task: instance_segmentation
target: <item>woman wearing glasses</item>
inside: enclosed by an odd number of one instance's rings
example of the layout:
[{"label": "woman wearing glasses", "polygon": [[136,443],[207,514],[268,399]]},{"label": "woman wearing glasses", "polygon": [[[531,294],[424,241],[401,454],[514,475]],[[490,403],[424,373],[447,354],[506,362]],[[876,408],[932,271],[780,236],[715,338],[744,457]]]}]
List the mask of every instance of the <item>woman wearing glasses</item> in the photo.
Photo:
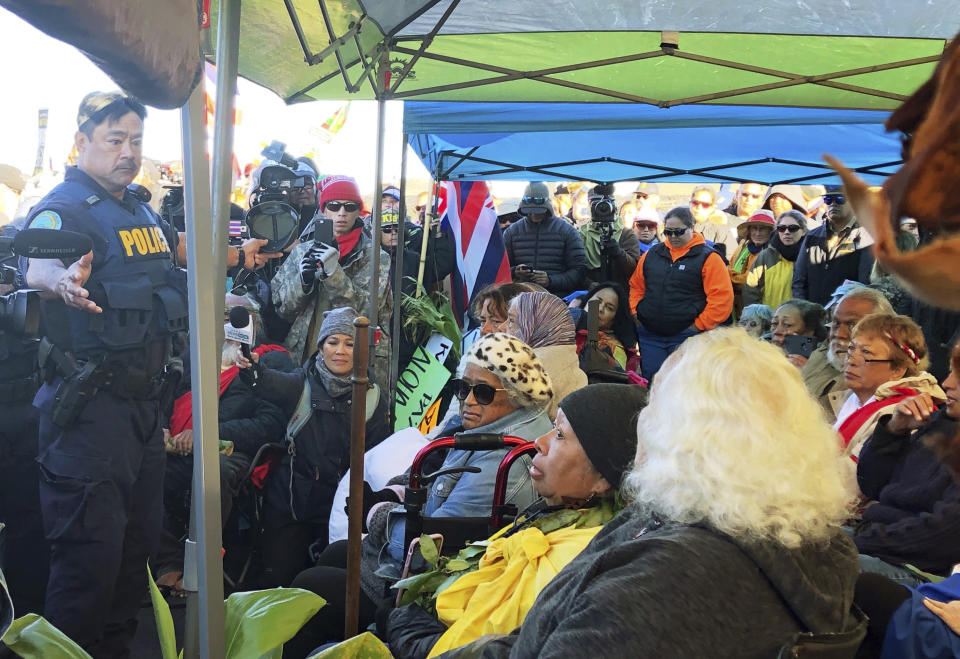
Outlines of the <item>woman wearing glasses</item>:
[{"label": "woman wearing glasses", "polygon": [[[444,436],[459,432],[505,434],[533,441],[553,428],[545,410],[553,398],[552,384],[540,361],[529,347],[514,337],[497,332],[478,338],[461,360],[457,377],[449,383],[461,404],[461,425],[445,429]],[[405,545],[406,519],[401,500],[407,473],[392,480],[387,488],[364,496],[364,530],[369,532],[363,542],[360,615],[360,629],[373,622],[377,606],[387,596],[390,583],[398,577],[407,549]],[[449,450],[441,466],[433,465],[426,467],[429,471],[459,467],[477,467],[479,472],[442,475],[432,483],[423,511],[425,517],[484,517],[490,515],[497,469],[507,449],[491,451]],[[344,594],[346,575],[346,540],[329,545],[318,560],[317,566],[301,573],[290,585],[310,590],[324,597],[328,604],[284,647],[284,657],[304,657],[323,642],[343,639]],[[537,496],[529,472],[532,463],[528,457],[515,462],[509,474],[506,501],[524,510]],[[383,574],[393,574],[395,579],[387,580]]]},{"label": "woman wearing glasses", "polygon": [[[324,218],[332,222],[335,244],[329,245],[310,240],[297,244],[271,282],[273,302],[279,316],[292,325],[284,343],[295,363],[303,363],[313,351],[323,312],[337,307],[350,306],[362,313],[368,309],[370,282],[372,278],[373,242],[364,232],[359,216],[363,205],[355,179],[340,175],[325,177],[320,184],[320,206]],[[390,256],[381,249],[379,265],[379,283],[377,292],[378,322],[381,328],[388,328],[391,311],[389,279]],[[372,362],[377,383],[386,391],[390,340],[383,331]]]},{"label": "woman wearing glasses", "polygon": [[923,334],[919,326],[906,316],[872,314],[865,317],[855,326],[847,351],[842,375],[848,390],[829,394],[838,418],[833,426],[841,435],[844,454],[850,458],[849,473],[853,479],[856,474],[856,462],[863,444],[872,434],[881,416],[891,414],[899,403],[908,398],[926,394],[939,405],[947,399],[934,377],[925,371],[929,362]]},{"label": "woman wearing glasses", "polygon": [[775,230],[767,247],[757,255],[746,277],[743,292],[743,305],[762,304],[774,309],[792,298],[791,287],[795,263],[798,257],[802,240],[807,231],[806,217],[799,211],[791,210],[782,214],[777,218]]},{"label": "woman wearing glasses", "polygon": [[636,314],[639,321],[638,336],[642,365],[642,375],[650,381],[665,360],[688,337],[713,328],[729,319],[733,305],[733,289],[726,265],[720,255],[708,247],[702,235],[694,231],[695,219],[687,207],[676,207],[666,214],[663,232],[665,242],[657,245],[643,254],[630,281],[630,307]]},{"label": "woman wearing glasses", "polygon": [[775,227],[774,217],[770,211],[759,210],[737,226],[737,233],[740,242],[730,261],[729,270],[734,292],[734,312],[738,318],[742,311],[744,304],[742,297],[744,286],[749,272],[759,255],[767,246]]}]

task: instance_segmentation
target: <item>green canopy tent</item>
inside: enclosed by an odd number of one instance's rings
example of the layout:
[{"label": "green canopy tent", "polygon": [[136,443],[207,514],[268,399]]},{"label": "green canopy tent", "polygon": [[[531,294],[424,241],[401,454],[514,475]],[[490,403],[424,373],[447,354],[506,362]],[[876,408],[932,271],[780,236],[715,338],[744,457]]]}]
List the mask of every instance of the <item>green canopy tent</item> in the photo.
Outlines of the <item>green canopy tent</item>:
[{"label": "green canopy tent", "polygon": [[[856,7],[830,0],[771,0],[747,9],[730,0],[620,2],[537,0],[486,1],[476,0],[284,0],[244,0],[240,40],[239,74],[274,91],[289,103],[346,97],[462,101],[637,102],[665,107],[693,103],[871,109],[893,109],[928,77],[948,38],[956,32],[959,4],[954,0],[921,10],[913,3],[882,0]],[[375,73],[383,66],[390,70],[388,82],[378,89]]]}]

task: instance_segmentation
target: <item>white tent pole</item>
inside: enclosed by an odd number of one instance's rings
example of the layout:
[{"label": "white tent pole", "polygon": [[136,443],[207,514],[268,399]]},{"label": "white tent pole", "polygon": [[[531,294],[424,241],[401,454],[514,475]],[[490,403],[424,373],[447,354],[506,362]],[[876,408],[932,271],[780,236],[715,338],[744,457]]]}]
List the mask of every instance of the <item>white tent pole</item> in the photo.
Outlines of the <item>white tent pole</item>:
[{"label": "white tent pole", "polygon": [[[240,0],[223,0],[220,4],[217,47],[217,93],[215,101],[212,208],[207,197],[206,136],[202,121],[205,110],[202,85],[198,86],[191,98],[188,115],[183,118],[185,181],[194,183],[194,192],[189,209],[193,211],[192,222],[188,222],[188,265],[191,287],[190,310],[192,391],[200,394],[193,397],[194,428],[201,432],[194,442],[194,469],[190,543],[185,562],[184,586],[188,593],[184,657],[211,659],[224,656],[224,620],[221,517],[218,428],[219,355],[223,337],[224,278],[232,175],[233,118],[239,46]],[[195,566],[193,583],[187,584],[188,566]]]}]

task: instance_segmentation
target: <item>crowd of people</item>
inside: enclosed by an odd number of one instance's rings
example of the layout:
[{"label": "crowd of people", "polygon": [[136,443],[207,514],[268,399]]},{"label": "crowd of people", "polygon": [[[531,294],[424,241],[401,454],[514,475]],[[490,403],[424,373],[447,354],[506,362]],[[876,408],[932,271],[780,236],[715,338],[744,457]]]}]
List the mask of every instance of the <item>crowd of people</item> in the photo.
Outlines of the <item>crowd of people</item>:
[{"label": "crowd of people", "polygon": [[[724,211],[712,186],[693,186],[688,203],[661,210],[657,183],[643,182],[619,209],[609,186],[526,186],[515,217],[501,223],[512,280],[478,290],[432,437],[507,435],[533,443],[532,451],[499,473],[507,448],[470,445],[434,453],[422,501],[411,502],[411,455],[429,440],[392,432],[389,364],[407,364],[419,344],[402,323],[398,355],[390,355],[393,286],[437,288],[455,267],[454,244],[423,203],[408,220],[396,187],[382,189],[379,255],[360,189],[350,176],[321,174],[309,158],[300,158],[280,207],[267,185],[269,162],[251,174],[250,206],[238,216],[289,213],[297,222],[282,238],[248,238],[228,250],[226,306],[249,316],[248,339],[230,338],[222,345],[219,397],[221,516],[225,531],[250,526],[253,570],[244,570],[244,586],[304,588],[328,603],[284,646],[284,657],[306,657],[322,645],[343,640],[347,550],[334,525],[337,492],[349,466],[355,318],[373,306],[379,315],[365,402],[365,449],[383,454],[392,472],[381,486],[365,485],[359,617],[387,643],[393,656],[568,656],[597,649],[607,656],[772,656],[804,634],[824,635],[874,654],[957,633],[950,612],[924,601],[960,598],[949,575],[960,559],[960,486],[928,445],[931,438],[960,431],[960,316],[921,304],[873,262],[870,235],[860,227],[841,187],[811,197],[797,186],[743,182]],[[183,544],[190,505],[193,451],[184,236],[173,213],[159,217],[129,185],[139,168],[145,108],[120,93],[92,93],[78,113],[77,166],[16,225],[89,235],[93,251],[77,259],[21,259],[18,282],[43,296],[41,342],[3,333],[0,402],[5,415],[0,517],[8,526],[2,563],[18,612],[38,611],[95,657],[128,657],[149,564],[169,597],[183,595]],[[490,517],[499,477],[510,519],[433,555],[410,553],[409,543],[426,521]],[[904,245],[925,244],[936,237],[906,223]],[[413,575],[420,585],[398,603],[396,583]]]}]

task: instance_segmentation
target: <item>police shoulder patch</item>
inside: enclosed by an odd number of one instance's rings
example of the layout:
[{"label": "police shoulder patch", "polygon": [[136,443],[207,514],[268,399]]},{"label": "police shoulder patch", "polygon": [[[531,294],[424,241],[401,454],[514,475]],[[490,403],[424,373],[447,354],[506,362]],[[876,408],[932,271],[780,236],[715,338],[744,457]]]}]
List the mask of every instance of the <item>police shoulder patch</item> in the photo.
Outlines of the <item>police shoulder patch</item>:
[{"label": "police shoulder patch", "polygon": [[45,210],[36,215],[31,221],[28,228],[60,230],[62,227],[62,221],[61,217],[57,212],[50,210]]}]

